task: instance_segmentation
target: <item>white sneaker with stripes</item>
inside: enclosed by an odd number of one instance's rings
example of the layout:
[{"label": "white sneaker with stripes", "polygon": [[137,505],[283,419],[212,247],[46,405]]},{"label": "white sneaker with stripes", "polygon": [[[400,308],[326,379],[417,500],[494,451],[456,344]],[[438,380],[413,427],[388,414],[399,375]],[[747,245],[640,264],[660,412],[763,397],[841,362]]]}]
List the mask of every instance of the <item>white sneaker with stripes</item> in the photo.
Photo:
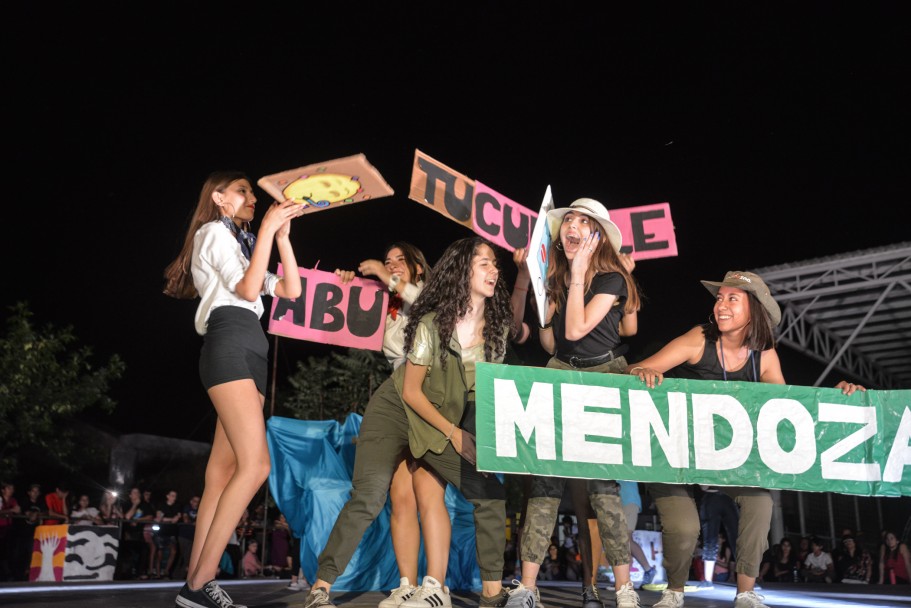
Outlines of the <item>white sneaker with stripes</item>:
[{"label": "white sneaker with stripes", "polygon": [[434,578],[429,576],[425,576],[422,585],[415,591],[413,595],[401,604],[401,608],[452,608],[451,600],[449,588],[444,586]]}]

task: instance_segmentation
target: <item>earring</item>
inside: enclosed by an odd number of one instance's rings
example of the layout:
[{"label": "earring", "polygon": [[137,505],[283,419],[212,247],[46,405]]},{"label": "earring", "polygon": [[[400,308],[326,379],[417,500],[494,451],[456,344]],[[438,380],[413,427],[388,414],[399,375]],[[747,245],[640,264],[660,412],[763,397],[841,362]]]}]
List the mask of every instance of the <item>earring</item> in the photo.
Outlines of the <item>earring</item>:
[{"label": "earring", "polygon": [[555,248],[560,251],[563,251],[563,246],[561,241],[557,241],[555,245]]},{"label": "earring", "polygon": [[713,325],[715,324],[714,313],[710,313],[709,318],[709,323]]}]

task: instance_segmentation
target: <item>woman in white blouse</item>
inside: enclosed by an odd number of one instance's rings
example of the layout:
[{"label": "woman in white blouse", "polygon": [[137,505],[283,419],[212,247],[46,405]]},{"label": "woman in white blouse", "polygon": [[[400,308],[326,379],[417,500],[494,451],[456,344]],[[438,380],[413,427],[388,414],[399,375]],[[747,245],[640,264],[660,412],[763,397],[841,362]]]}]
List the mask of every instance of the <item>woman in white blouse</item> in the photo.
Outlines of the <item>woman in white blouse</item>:
[{"label": "woman in white blouse", "polygon": [[[247,231],[254,216],[256,199],[249,179],[240,172],[220,171],[210,175],[203,186],[180,256],[165,269],[166,294],[179,298],[201,297],[195,320],[196,331],[204,337],[199,366],[200,376],[218,415],[197,522],[187,581],[176,598],[176,605],[188,608],[203,606],[237,606],[215,581],[219,560],[241,514],[269,475],[270,465],[262,410],[266,391],[268,342],[259,320],[263,312],[262,294],[292,299],[301,295],[301,281],[289,236],[291,219],[300,216],[303,208],[290,200],[270,204],[256,236]],[[266,270],[274,243],[278,251],[285,275],[281,278]]]}]

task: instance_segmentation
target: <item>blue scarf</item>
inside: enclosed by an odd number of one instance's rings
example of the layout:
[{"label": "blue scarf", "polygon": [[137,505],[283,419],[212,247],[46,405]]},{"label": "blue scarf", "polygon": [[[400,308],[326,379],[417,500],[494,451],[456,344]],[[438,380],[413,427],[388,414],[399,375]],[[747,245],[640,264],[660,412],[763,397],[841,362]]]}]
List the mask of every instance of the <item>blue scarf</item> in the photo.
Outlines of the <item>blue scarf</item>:
[{"label": "blue scarf", "polygon": [[255,235],[251,232],[247,232],[243,228],[239,228],[228,216],[221,216],[220,220],[233,234],[240,246],[243,254],[248,261],[251,259],[252,252],[255,245],[256,239]]}]

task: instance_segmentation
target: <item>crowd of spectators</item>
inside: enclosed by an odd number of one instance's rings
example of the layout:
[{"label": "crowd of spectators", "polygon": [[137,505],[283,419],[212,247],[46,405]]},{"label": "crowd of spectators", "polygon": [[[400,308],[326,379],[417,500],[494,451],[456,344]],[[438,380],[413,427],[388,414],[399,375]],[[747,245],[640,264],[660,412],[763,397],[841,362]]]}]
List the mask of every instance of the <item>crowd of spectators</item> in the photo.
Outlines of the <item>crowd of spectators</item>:
[{"label": "crowd of spectators", "polygon": [[790,538],[784,538],[778,543],[772,546],[763,558],[759,581],[792,583],[803,582],[835,584],[909,584],[908,574],[911,570],[911,555],[906,544],[900,541],[894,532],[887,530],[882,531],[877,547],[872,552],[862,534],[855,534],[851,529],[843,529],[839,544],[831,548],[823,539],[816,537],[800,537],[796,549]]},{"label": "crowd of spectators", "polygon": [[[194,494],[183,502],[174,488],[159,492],[135,486],[123,497],[112,491],[102,491],[96,496],[86,492],[72,493],[67,483],[57,483],[51,491],[44,491],[40,484],[30,484],[19,497],[13,484],[0,481],[0,581],[29,581],[36,526],[60,524],[119,527],[120,539],[115,579],[183,579],[186,575],[193,543],[200,496]],[[262,576],[292,579],[292,567],[296,566],[294,574],[299,575],[299,565],[292,554],[299,547],[283,514],[271,510],[271,521],[264,525],[264,504],[258,503],[249,508],[239,522],[225,556],[219,578]],[[253,560],[246,555],[255,555],[259,563],[257,568],[246,568]],[[294,576],[293,581],[297,586],[299,576]]]}]

